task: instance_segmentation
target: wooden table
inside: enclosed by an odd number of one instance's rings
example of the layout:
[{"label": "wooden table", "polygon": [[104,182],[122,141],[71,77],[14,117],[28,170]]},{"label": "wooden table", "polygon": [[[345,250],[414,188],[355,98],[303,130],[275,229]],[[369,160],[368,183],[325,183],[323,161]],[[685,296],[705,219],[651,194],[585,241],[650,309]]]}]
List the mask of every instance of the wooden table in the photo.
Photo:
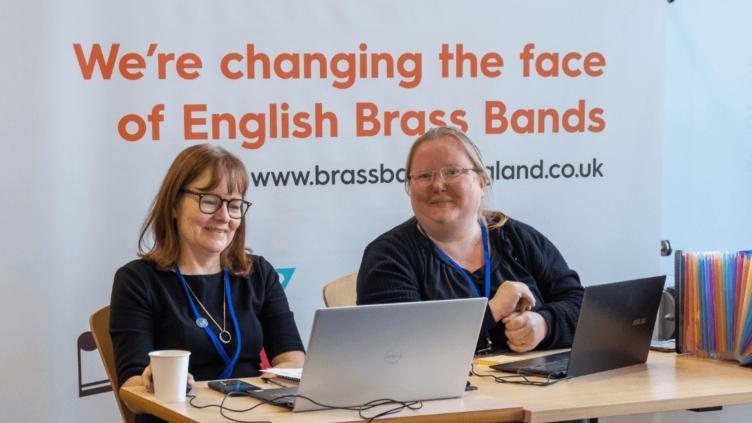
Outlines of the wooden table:
[{"label": "wooden table", "polygon": [[[712,360],[685,355],[655,352],[650,352],[647,363],[561,381],[553,385],[544,387],[498,384],[489,379],[473,378],[473,383],[479,387],[479,391],[521,406],[525,409],[525,422],[544,422],[668,411],[752,403],[752,368],[742,367],[737,363]],[[488,366],[476,366],[476,372],[481,374],[492,373]],[[491,359],[497,361],[511,361],[518,358],[499,356]]]},{"label": "wooden table", "polygon": [[[525,412],[521,407],[476,391],[459,398],[442,400],[424,401],[422,409],[416,411],[408,410],[389,416],[390,421],[409,422],[454,422],[458,421],[479,422],[503,422],[522,421]],[[127,402],[170,422],[221,422],[230,421],[222,417],[216,407],[201,409],[193,407],[187,403],[158,403],[155,398],[142,387],[125,387],[120,390],[120,397]],[[344,410],[323,410],[295,413],[280,407],[263,404],[252,411],[244,413],[226,412],[231,418],[244,421],[323,422],[364,422],[358,416],[357,412]],[[196,398],[193,403],[197,405],[212,404],[219,404],[224,395],[208,388],[205,382],[198,382],[191,392]],[[237,409],[247,408],[259,403],[257,400],[246,397],[235,397],[225,402],[225,406]],[[278,386],[266,384],[258,378],[244,378],[250,383],[263,388],[275,388]]]},{"label": "wooden table", "polygon": [[[491,379],[472,377],[470,382],[479,388],[458,399],[431,401],[425,401],[421,411],[406,410],[389,417],[400,421],[457,421],[500,422],[515,421],[540,422],[679,410],[695,408],[752,403],[752,369],[741,367],[737,364],[666,353],[651,352],[647,363],[562,381],[548,387],[526,386],[494,383]],[[212,422],[225,421],[216,408],[196,409],[186,403],[172,404],[157,404],[153,395],[136,386],[119,390],[122,399],[164,419],[177,422]],[[251,412],[229,415],[240,420],[294,421],[298,422],[361,421],[355,412],[339,410],[293,413],[275,406],[263,405]],[[205,383],[199,383],[192,393],[197,395],[196,403],[203,404],[211,403],[218,404],[223,395],[208,389]],[[226,405],[239,408],[252,406],[257,401],[247,398],[234,398]],[[510,361],[530,356],[500,356],[484,359],[479,363]],[[491,371],[485,364],[476,364],[476,372],[483,373],[503,374]],[[268,386],[258,379],[245,379],[259,386]]]}]

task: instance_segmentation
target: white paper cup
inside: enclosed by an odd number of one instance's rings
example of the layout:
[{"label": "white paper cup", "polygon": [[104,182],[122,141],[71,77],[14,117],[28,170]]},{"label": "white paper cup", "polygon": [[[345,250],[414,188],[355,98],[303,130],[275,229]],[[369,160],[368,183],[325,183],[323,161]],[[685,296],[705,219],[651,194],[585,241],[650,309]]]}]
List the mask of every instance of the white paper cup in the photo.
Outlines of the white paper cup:
[{"label": "white paper cup", "polygon": [[159,351],[149,352],[155,396],[157,401],[166,403],[179,402],[184,402],[186,397],[187,378],[190,352],[181,350],[163,350]]}]

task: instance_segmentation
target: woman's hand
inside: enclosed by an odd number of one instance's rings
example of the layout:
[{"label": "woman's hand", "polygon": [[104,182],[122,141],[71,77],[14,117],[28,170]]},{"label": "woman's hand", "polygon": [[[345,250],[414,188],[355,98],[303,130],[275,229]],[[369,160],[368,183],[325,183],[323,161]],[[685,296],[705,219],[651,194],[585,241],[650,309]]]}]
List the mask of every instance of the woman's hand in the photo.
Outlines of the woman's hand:
[{"label": "woman's hand", "polygon": [[[271,359],[271,366],[277,368],[302,368],[305,358],[305,354],[301,351],[287,351],[289,352],[281,353]],[[263,380],[265,378],[272,379],[278,376],[263,372],[263,369],[261,376]]]},{"label": "woman's hand", "polygon": [[289,351],[279,354],[272,358],[271,363],[272,367],[287,368],[302,368],[305,358],[305,354],[301,351]]},{"label": "woman's hand", "polygon": [[[151,368],[149,364],[143,371],[142,375],[133,376],[126,380],[120,387],[133,386],[144,386],[148,392],[153,393],[153,380]],[[126,406],[135,414],[139,414],[144,412],[143,410],[126,402]],[[188,373],[187,379],[187,383],[192,389],[195,382],[192,374]]]},{"label": "woman's hand", "polygon": [[515,312],[503,319],[505,327],[505,334],[508,339],[508,345],[511,350],[517,352],[524,352],[532,350],[544,339],[548,331],[547,324],[545,320],[539,313],[530,311],[524,311],[522,312]]},{"label": "woman's hand", "polygon": [[[149,364],[144,370],[141,376],[136,376],[132,377],[126,381],[123,385],[124,386],[143,385],[148,392],[154,392],[153,383],[153,379],[152,370]],[[187,380],[187,384],[192,388],[195,383],[194,378],[191,373],[188,373]]]},{"label": "woman's hand", "polygon": [[522,311],[531,310],[536,303],[535,298],[527,285],[523,283],[515,281],[504,281],[497,290],[494,296],[489,300],[488,305],[491,310],[495,321],[498,322],[516,311]]}]

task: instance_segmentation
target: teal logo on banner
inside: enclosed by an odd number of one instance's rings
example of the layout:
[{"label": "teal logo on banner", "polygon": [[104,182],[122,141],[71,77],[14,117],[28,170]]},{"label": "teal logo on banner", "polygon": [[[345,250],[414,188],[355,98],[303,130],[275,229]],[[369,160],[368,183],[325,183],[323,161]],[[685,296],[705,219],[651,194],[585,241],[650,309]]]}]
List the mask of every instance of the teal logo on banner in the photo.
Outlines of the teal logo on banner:
[{"label": "teal logo on banner", "polygon": [[282,285],[283,289],[287,288],[286,287],[289,283],[296,269],[294,268],[277,268],[276,271],[278,272],[281,285]]}]

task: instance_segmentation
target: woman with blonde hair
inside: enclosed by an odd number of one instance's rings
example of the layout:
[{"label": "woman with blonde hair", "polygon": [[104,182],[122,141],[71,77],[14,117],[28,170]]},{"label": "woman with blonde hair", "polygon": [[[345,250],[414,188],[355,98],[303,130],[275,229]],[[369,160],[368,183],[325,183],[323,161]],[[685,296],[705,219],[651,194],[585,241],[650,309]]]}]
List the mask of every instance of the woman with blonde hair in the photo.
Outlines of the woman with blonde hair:
[{"label": "woman with blonde hair", "polygon": [[451,127],[432,128],[413,143],[406,161],[406,187],[414,214],[412,218],[385,233],[369,244],[364,253],[357,281],[357,304],[366,304],[462,298],[484,295],[489,299],[478,345],[479,350],[506,348],[520,352],[540,348],[557,348],[571,345],[583,293],[578,275],[570,269],[557,249],[548,239],[531,227],[496,211],[483,210],[482,205],[491,181],[477,147],[463,132]]}]

